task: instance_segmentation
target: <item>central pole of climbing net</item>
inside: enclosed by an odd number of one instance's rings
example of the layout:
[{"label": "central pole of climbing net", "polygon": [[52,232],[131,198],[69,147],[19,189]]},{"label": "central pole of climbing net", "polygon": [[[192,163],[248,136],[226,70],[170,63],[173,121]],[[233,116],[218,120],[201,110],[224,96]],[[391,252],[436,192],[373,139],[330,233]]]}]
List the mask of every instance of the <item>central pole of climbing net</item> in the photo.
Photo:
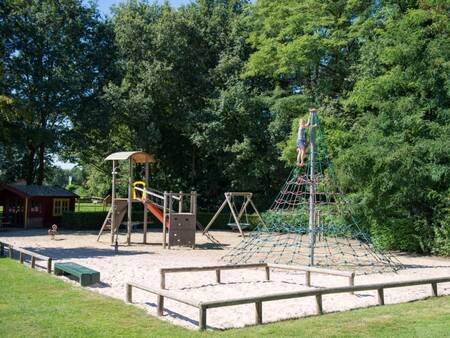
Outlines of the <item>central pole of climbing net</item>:
[{"label": "central pole of climbing net", "polygon": [[315,129],[317,128],[312,127],[316,122],[316,115],[317,113],[315,109],[311,109],[309,121],[310,121],[310,181],[309,208],[309,265],[312,266],[314,265],[314,252],[316,236],[315,202],[316,192],[315,164],[316,151],[315,146]]}]

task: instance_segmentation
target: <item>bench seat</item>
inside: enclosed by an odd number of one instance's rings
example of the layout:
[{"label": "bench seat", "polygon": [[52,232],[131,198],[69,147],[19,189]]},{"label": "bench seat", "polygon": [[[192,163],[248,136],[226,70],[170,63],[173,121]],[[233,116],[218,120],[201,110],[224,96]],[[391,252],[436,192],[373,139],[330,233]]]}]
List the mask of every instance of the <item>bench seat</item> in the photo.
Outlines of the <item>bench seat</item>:
[{"label": "bench seat", "polygon": [[87,286],[95,283],[100,281],[100,272],[94,270],[72,262],[63,262],[59,263],[55,263],[54,267],[54,271],[55,275],[61,275],[68,274],[76,277],[79,279],[81,286]]}]

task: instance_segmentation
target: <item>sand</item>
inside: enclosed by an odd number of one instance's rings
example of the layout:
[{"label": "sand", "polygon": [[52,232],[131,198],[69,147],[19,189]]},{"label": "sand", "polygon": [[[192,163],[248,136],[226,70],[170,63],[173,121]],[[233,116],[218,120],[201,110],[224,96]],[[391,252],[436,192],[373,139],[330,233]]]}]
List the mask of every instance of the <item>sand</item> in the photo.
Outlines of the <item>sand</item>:
[{"label": "sand", "polygon": [[[214,245],[199,232],[196,239],[198,246],[196,250],[184,248],[161,249],[161,232],[150,232],[148,238],[152,245],[134,244],[130,246],[121,246],[117,255],[109,244],[107,235],[102,238],[102,242],[96,242],[96,234],[91,232],[63,232],[57,235],[56,240],[51,240],[45,230],[9,231],[0,233],[0,240],[15,245],[52,257],[56,261],[72,261],[100,271],[102,282],[86,288],[98,293],[120,299],[125,301],[125,283],[134,282],[156,288],[159,287],[159,269],[165,267],[200,266],[222,264],[220,257],[241,240],[237,233],[221,231],[210,232],[223,246]],[[274,293],[309,289],[303,285],[304,275],[298,272],[272,271],[270,281],[264,281],[264,269],[245,270],[222,271],[222,284],[215,283],[215,271],[169,274],[166,279],[166,285],[171,293],[196,301],[220,300],[237,297],[262,295]],[[401,254],[396,257],[409,268],[393,273],[358,275],[355,280],[355,284],[361,284],[422,278],[450,276],[450,259],[430,256],[412,256]],[[263,322],[269,322],[315,314],[315,303],[313,297],[302,298],[263,303]],[[208,310],[208,329],[223,329],[254,324],[255,314],[254,304],[248,304]],[[377,293],[370,291],[351,294],[328,295],[323,297],[323,308],[325,313],[377,305]],[[178,325],[197,330],[199,309],[166,299],[163,319]],[[385,290],[385,304],[400,303],[429,297],[431,293],[430,285]],[[156,296],[134,289],[132,302],[156,317]],[[333,276],[312,274],[312,282],[314,286],[345,286],[348,282],[346,278]],[[443,283],[438,286],[439,295],[450,294],[450,283]],[[132,242],[142,241],[142,234],[137,233],[132,235]],[[66,277],[55,277],[77,285],[76,282]]]}]

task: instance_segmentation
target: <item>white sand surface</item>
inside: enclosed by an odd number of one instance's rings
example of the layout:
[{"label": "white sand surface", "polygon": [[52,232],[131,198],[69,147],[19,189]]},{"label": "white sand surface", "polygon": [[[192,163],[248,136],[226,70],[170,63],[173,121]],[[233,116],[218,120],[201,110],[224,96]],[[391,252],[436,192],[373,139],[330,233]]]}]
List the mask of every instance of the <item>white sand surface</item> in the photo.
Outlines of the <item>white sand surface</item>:
[{"label": "white sand surface", "polygon": [[[109,245],[108,236],[104,236],[101,242],[96,242],[96,234],[87,232],[61,232],[55,240],[51,240],[45,230],[9,231],[0,233],[0,240],[15,245],[52,257],[56,261],[73,261],[101,272],[101,282],[87,288],[98,293],[125,300],[125,284],[130,281],[156,288],[160,285],[159,269],[165,267],[200,266],[223,264],[218,259],[241,240],[236,233],[221,231],[212,231],[213,236],[224,246],[213,245],[204,235],[197,234],[197,249],[183,248],[162,249],[161,242],[162,234],[158,232],[149,233],[148,240],[152,245],[137,244],[142,240],[142,234],[133,234],[131,246],[120,246],[118,255],[114,253],[114,248]],[[215,283],[215,271],[168,274],[166,278],[166,285],[170,292],[181,297],[196,301],[221,300],[245,296],[252,296],[308,289],[304,284],[304,274],[297,272],[273,271],[271,275],[271,281],[264,281],[265,273],[263,269],[222,271],[222,284]],[[396,257],[409,268],[394,273],[358,275],[355,280],[355,284],[362,284],[433,277],[450,277],[450,259],[428,256],[416,256],[400,255]],[[315,314],[315,303],[313,297],[302,298],[268,302],[263,303],[263,322],[269,322]],[[208,328],[220,329],[238,327],[254,324],[255,314],[254,304],[248,304],[208,310]],[[377,305],[377,292],[368,291],[351,294],[328,295],[323,297],[323,312],[332,312]],[[163,319],[188,328],[196,329],[198,324],[198,309],[166,299]],[[390,304],[410,301],[428,297],[431,293],[430,285],[385,290],[385,303]],[[152,315],[156,315],[156,296],[139,290],[133,290],[133,304],[145,309]],[[346,278],[333,276],[312,274],[312,284],[316,286],[345,286],[348,282]],[[450,294],[450,283],[443,283],[438,286],[438,294]],[[77,283],[65,277],[59,277],[70,283]]]}]

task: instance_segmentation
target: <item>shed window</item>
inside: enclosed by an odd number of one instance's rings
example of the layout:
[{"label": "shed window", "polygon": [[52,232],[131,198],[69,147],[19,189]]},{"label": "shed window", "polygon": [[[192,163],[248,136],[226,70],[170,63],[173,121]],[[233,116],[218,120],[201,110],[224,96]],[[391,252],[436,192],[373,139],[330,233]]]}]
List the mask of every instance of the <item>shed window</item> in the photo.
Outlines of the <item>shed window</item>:
[{"label": "shed window", "polygon": [[42,204],[40,202],[36,201],[31,201],[31,205],[30,212],[33,214],[41,214],[42,212]]},{"label": "shed window", "polygon": [[64,212],[69,210],[69,199],[54,199],[53,202],[53,216],[61,216],[63,213]]}]

